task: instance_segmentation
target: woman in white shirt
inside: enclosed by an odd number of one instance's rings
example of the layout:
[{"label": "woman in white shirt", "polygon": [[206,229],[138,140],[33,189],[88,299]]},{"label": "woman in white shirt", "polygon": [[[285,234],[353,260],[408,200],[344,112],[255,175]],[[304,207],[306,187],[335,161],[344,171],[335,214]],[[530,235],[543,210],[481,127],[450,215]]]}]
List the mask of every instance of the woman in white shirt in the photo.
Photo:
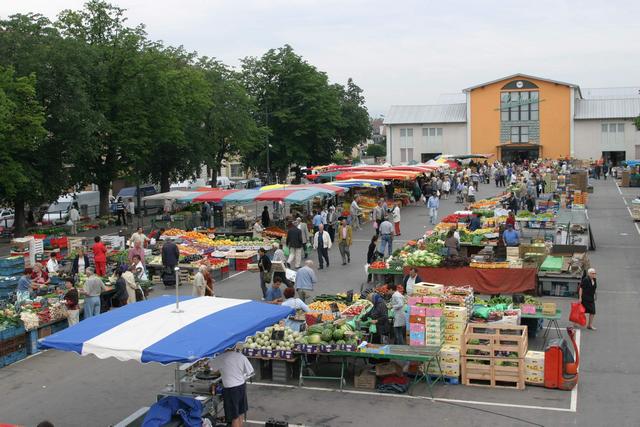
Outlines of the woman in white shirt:
[{"label": "woman in white shirt", "polygon": [[141,258],[137,255],[132,256],[132,264],[134,267],[134,272],[137,279],[142,281],[146,281],[149,279],[148,278],[144,264],[141,262]]},{"label": "woman in white shirt", "polygon": [[396,202],[392,211],[392,220],[394,224],[395,233],[396,237],[401,235],[400,226],[401,217],[400,212],[399,202]]},{"label": "woman in white shirt", "polygon": [[[286,306],[292,308],[297,311],[299,310],[306,313],[310,311],[309,307],[300,299],[295,297],[295,288],[286,288],[283,293],[285,300],[280,305]],[[288,318],[285,321],[285,325],[294,331],[299,331],[301,325],[306,322]]]},{"label": "woman in white shirt", "polygon": [[47,262],[47,272],[50,274],[57,274],[59,269],[59,265],[54,252],[50,253],[50,258]]},{"label": "woman in white shirt", "polygon": [[254,224],[253,227],[253,238],[260,238],[262,237],[262,233],[264,230],[264,228],[261,223],[261,219],[259,217]]}]

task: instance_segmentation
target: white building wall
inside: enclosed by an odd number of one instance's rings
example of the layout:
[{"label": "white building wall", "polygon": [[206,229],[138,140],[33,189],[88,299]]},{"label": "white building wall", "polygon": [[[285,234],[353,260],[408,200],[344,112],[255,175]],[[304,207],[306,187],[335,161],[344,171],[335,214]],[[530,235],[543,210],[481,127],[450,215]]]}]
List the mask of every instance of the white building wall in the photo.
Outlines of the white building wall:
[{"label": "white building wall", "polygon": [[[632,120],[626,119],[600,119],[596,120],[574,120],[575,134],[575,153],[574,157],[580,159],[599,159],[602,155],[602,151],[626,151],[626,159],[635,159],[636,155],[636,146],[640,147],[640,131],[637,130]],[[607,138],[607,136],[603,136],[602,124],[624,123],[624,136],[621,138]]]},{"label": "white building wall", "polygon": [[[401,148],[413,148],[413,160],[420,162],[422,153],[463,154],[468,154],[467,143],[467,128],[466,123],[431,123],[429,124],[412,124],[387,126],[387,147],[388,161],[394,165],[407,164],[408,160],[402,163]],[[442,128],[442,133],[441,138],[426,138],[423,135],[423,128]],[[401,143],[405,140],[401,136],[401,129],[412,129],[414,135],[410,139],[411,142],[406,146]],[[435,139],[439,142],[431,142]]]}]

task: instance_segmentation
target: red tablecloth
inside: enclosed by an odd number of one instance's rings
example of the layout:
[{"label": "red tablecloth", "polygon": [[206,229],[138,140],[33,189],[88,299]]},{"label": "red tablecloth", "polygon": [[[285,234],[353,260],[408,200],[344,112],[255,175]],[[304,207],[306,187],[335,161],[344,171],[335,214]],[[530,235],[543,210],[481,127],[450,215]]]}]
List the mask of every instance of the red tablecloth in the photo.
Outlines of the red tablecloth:
[{"label": "red tablecloth", "polygon": [[[467,267],[449,268],[439,268],[417,267],[418,274],[423,281],[428,282],[446,285],[469,285],[473,287],[475,292],[486,294],[506,294],[519,293],[536,289],[537,269],[510,269],[506,268],[494,269],[483,269]],[[405,266],[405,274],[408,274],[410,268]]]}]

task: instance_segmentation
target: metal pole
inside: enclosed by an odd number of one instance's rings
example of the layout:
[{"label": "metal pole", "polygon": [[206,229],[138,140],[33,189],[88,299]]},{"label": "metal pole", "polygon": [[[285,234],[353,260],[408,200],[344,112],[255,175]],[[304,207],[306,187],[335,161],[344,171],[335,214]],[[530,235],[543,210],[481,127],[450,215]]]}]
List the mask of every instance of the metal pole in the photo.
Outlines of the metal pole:
[{"label": "metal pole", "polygon": [[268,111],[266,103],[265,104],[265,126],[267,127],[266,134],[266,150],[267,166],[267,170],[266,185],[268,185],[270,180],[270,157],[269,142],[268,115]]},{"label": "metal pole", "polygon": [[185,312],[179,308],[179,267],[176,266],[174,269],[176,278],[175,276],[176,284],[175,282],[176,300],[176,309],[171,312],[176,313],[180,313]]}]

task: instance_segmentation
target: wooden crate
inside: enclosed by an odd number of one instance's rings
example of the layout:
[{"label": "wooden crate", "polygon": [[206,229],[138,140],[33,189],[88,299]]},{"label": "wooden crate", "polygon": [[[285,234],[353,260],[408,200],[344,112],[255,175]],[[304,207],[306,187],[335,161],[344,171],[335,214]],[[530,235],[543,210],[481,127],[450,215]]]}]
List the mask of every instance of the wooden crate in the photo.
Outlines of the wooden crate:
[{"label": "wooden crate", "polygon": [[461,362],[462,383],[469,386],[479,386],[499,388],[509,388],[521,390],[525,388],[525,380],[524,359],[472,356],[463,356]]},{"label": "wooden crate", "polygon": [[[506,357],[510,355],[516,356],[516,358],[524,358],[527,352],[528,342],[527,326],[514,325],[508,324],[476,324],[470,323],[466,327],[461,346],[461,355],[468,356],[476,355],[490,357]],[[468,354],[468,350],[474,350],[474,354]]]}]

